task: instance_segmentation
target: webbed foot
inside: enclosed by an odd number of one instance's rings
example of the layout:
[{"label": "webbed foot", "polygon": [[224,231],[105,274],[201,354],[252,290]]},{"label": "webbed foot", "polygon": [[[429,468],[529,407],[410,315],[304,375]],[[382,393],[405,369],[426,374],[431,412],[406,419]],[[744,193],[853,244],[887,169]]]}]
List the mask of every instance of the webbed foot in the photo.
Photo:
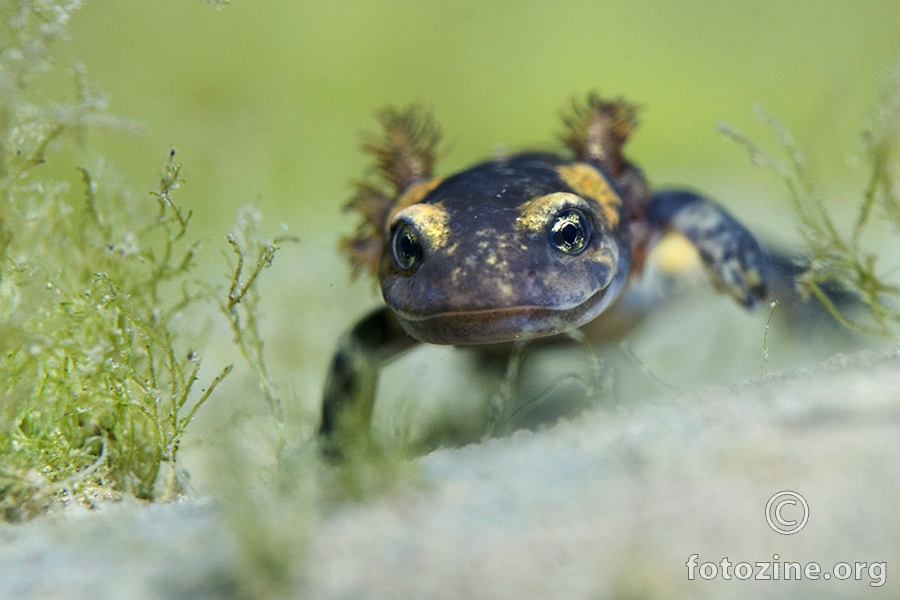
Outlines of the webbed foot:
[{"label": "webbed foot", "polygon": [[711,200],[689,191],[677,190],[666,190],[654,193],[646,207],[646,220],[652,228],[660,230],[673,230],[685,236],[697,249],[704,265],[710,273],[713,285],[719,290],[727,293],[747,308],[755,308],[765,298],[767,287],[767,261],[765,253],[753,235],[723,208]]}]

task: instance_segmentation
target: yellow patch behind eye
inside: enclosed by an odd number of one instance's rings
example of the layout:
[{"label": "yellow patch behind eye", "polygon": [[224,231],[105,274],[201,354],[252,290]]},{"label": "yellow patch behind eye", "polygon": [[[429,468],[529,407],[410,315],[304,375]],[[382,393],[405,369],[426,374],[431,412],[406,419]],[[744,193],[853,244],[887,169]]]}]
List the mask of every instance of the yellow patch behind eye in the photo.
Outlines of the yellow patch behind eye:
[{"label": "yellow patch behind eye", "polygon": [[391,225],[401,216],[412,224],[418,234],[433,249],[440,249],[446,246],[449,239],[450,230],[448,213],[441,203],[435,204],[414,204],[396,213],[395,217],[391,219]]},{"label": "yellow patch behind eye", "polygon": [[518,207],[519,213],[515,226],[517,230],[532,233],[538,233],[543,231],[547,228],[548,224],[556,215],[562,205],[569,203],[576,205],[583,202],[579,197],[567,192],[556,192],[527,201]]},{"label": "yellow patch behind eye", "polygon": [[580,163],[557,167],[557,171],[562,179],[579,195],[596,200],[600,205],[604,216],[611,228],[615,228],[619,225],[622,202],[618,195],[613,191],[601,173],[589,165]]},{"label": "yellow patch behind eye", "polygon": [[442,182],[444,178],[436,178],[412,186],[404,193],[398,199],[393,206],[384,225],[386,229],[393,223],[394,218],[398,212],[408,207],[419,203],[433,190]]}]

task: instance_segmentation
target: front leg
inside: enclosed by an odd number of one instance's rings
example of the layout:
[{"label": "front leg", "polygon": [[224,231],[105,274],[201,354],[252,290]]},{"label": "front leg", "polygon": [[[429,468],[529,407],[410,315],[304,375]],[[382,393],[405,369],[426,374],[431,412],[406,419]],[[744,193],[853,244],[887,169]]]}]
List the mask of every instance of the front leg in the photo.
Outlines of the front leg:
[{"label": "front leg", "polygon": [[319,433],[322,453],[329,458],[338,458],[349,445],[358,446],[369,441],[370,423],[379,373],[384,366],[403,352],[419,342],[405,332],[389,309],[382,308],[369,314],[341,337],[326,380]]},{"label": "front leg", "polygon": [[713,201],[688,191],[678,190],[664,190],[653,194],[646,208],[646,219],[650,227],[658,231],[673,230],[685,236],[698,250],[703,263],[710,274],[715,287],[729,294],[746,307],[755,308],[766,294],[767,270],[767,261],[760,245],[750,232],[724,209]]}]

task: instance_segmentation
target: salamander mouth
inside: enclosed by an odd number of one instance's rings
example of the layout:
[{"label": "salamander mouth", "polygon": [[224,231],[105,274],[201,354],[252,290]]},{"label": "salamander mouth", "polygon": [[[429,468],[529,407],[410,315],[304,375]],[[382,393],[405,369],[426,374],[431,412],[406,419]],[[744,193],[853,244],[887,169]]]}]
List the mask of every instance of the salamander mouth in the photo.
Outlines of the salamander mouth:
[{"label": "salamander mouth", "polygon": [[575,329],[589,321],[602,310],[608,288],[599,291],[579,305],[565,309],[531,306],[521,306],[447,312],[424,316],[397,313],[397,317],[406,331],[415,338],[421,341],[434,344],[467,345],[490,344],[525,340],[550,336]]}]

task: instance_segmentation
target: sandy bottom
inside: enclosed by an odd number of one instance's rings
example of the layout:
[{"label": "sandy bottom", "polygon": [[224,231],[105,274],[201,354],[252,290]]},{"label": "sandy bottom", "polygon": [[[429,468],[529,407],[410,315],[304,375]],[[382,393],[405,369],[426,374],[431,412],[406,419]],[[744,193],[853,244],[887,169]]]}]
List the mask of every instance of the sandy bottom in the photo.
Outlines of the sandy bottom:
[{"label": "sandy bottom", "polygon": [[[836,357],[821,367],[736,385],[711,387],[626,409],[596,410],[538,433],[520,432],[510,438],[433,453],[414,462],[415,480],[369,502],[317,512],[295,549],[301,569],[289,597],[304,598],[815,598],[897,597],[900,586],[894,572],[900,565],[900,352]],[[240,559],[224,511],[215,500],[190,500],[164,505],[115,504],[96,511],[75,511],[18,525],[0,525],[0,598],[233,598],[247,593],[240,580]],[[792,535],[779,534],[767,523],[766,502],[784,489],[800,494],[808,506],[806,526]],[[799,504],[783,504],[780,515],[785,522],[803,520]],[[778,563],[778,580],[755,580],[763,563]],[[692,580],[686,563],[697,554]],[[761,575],[773,577],[777,571],[770,564]]]}]

